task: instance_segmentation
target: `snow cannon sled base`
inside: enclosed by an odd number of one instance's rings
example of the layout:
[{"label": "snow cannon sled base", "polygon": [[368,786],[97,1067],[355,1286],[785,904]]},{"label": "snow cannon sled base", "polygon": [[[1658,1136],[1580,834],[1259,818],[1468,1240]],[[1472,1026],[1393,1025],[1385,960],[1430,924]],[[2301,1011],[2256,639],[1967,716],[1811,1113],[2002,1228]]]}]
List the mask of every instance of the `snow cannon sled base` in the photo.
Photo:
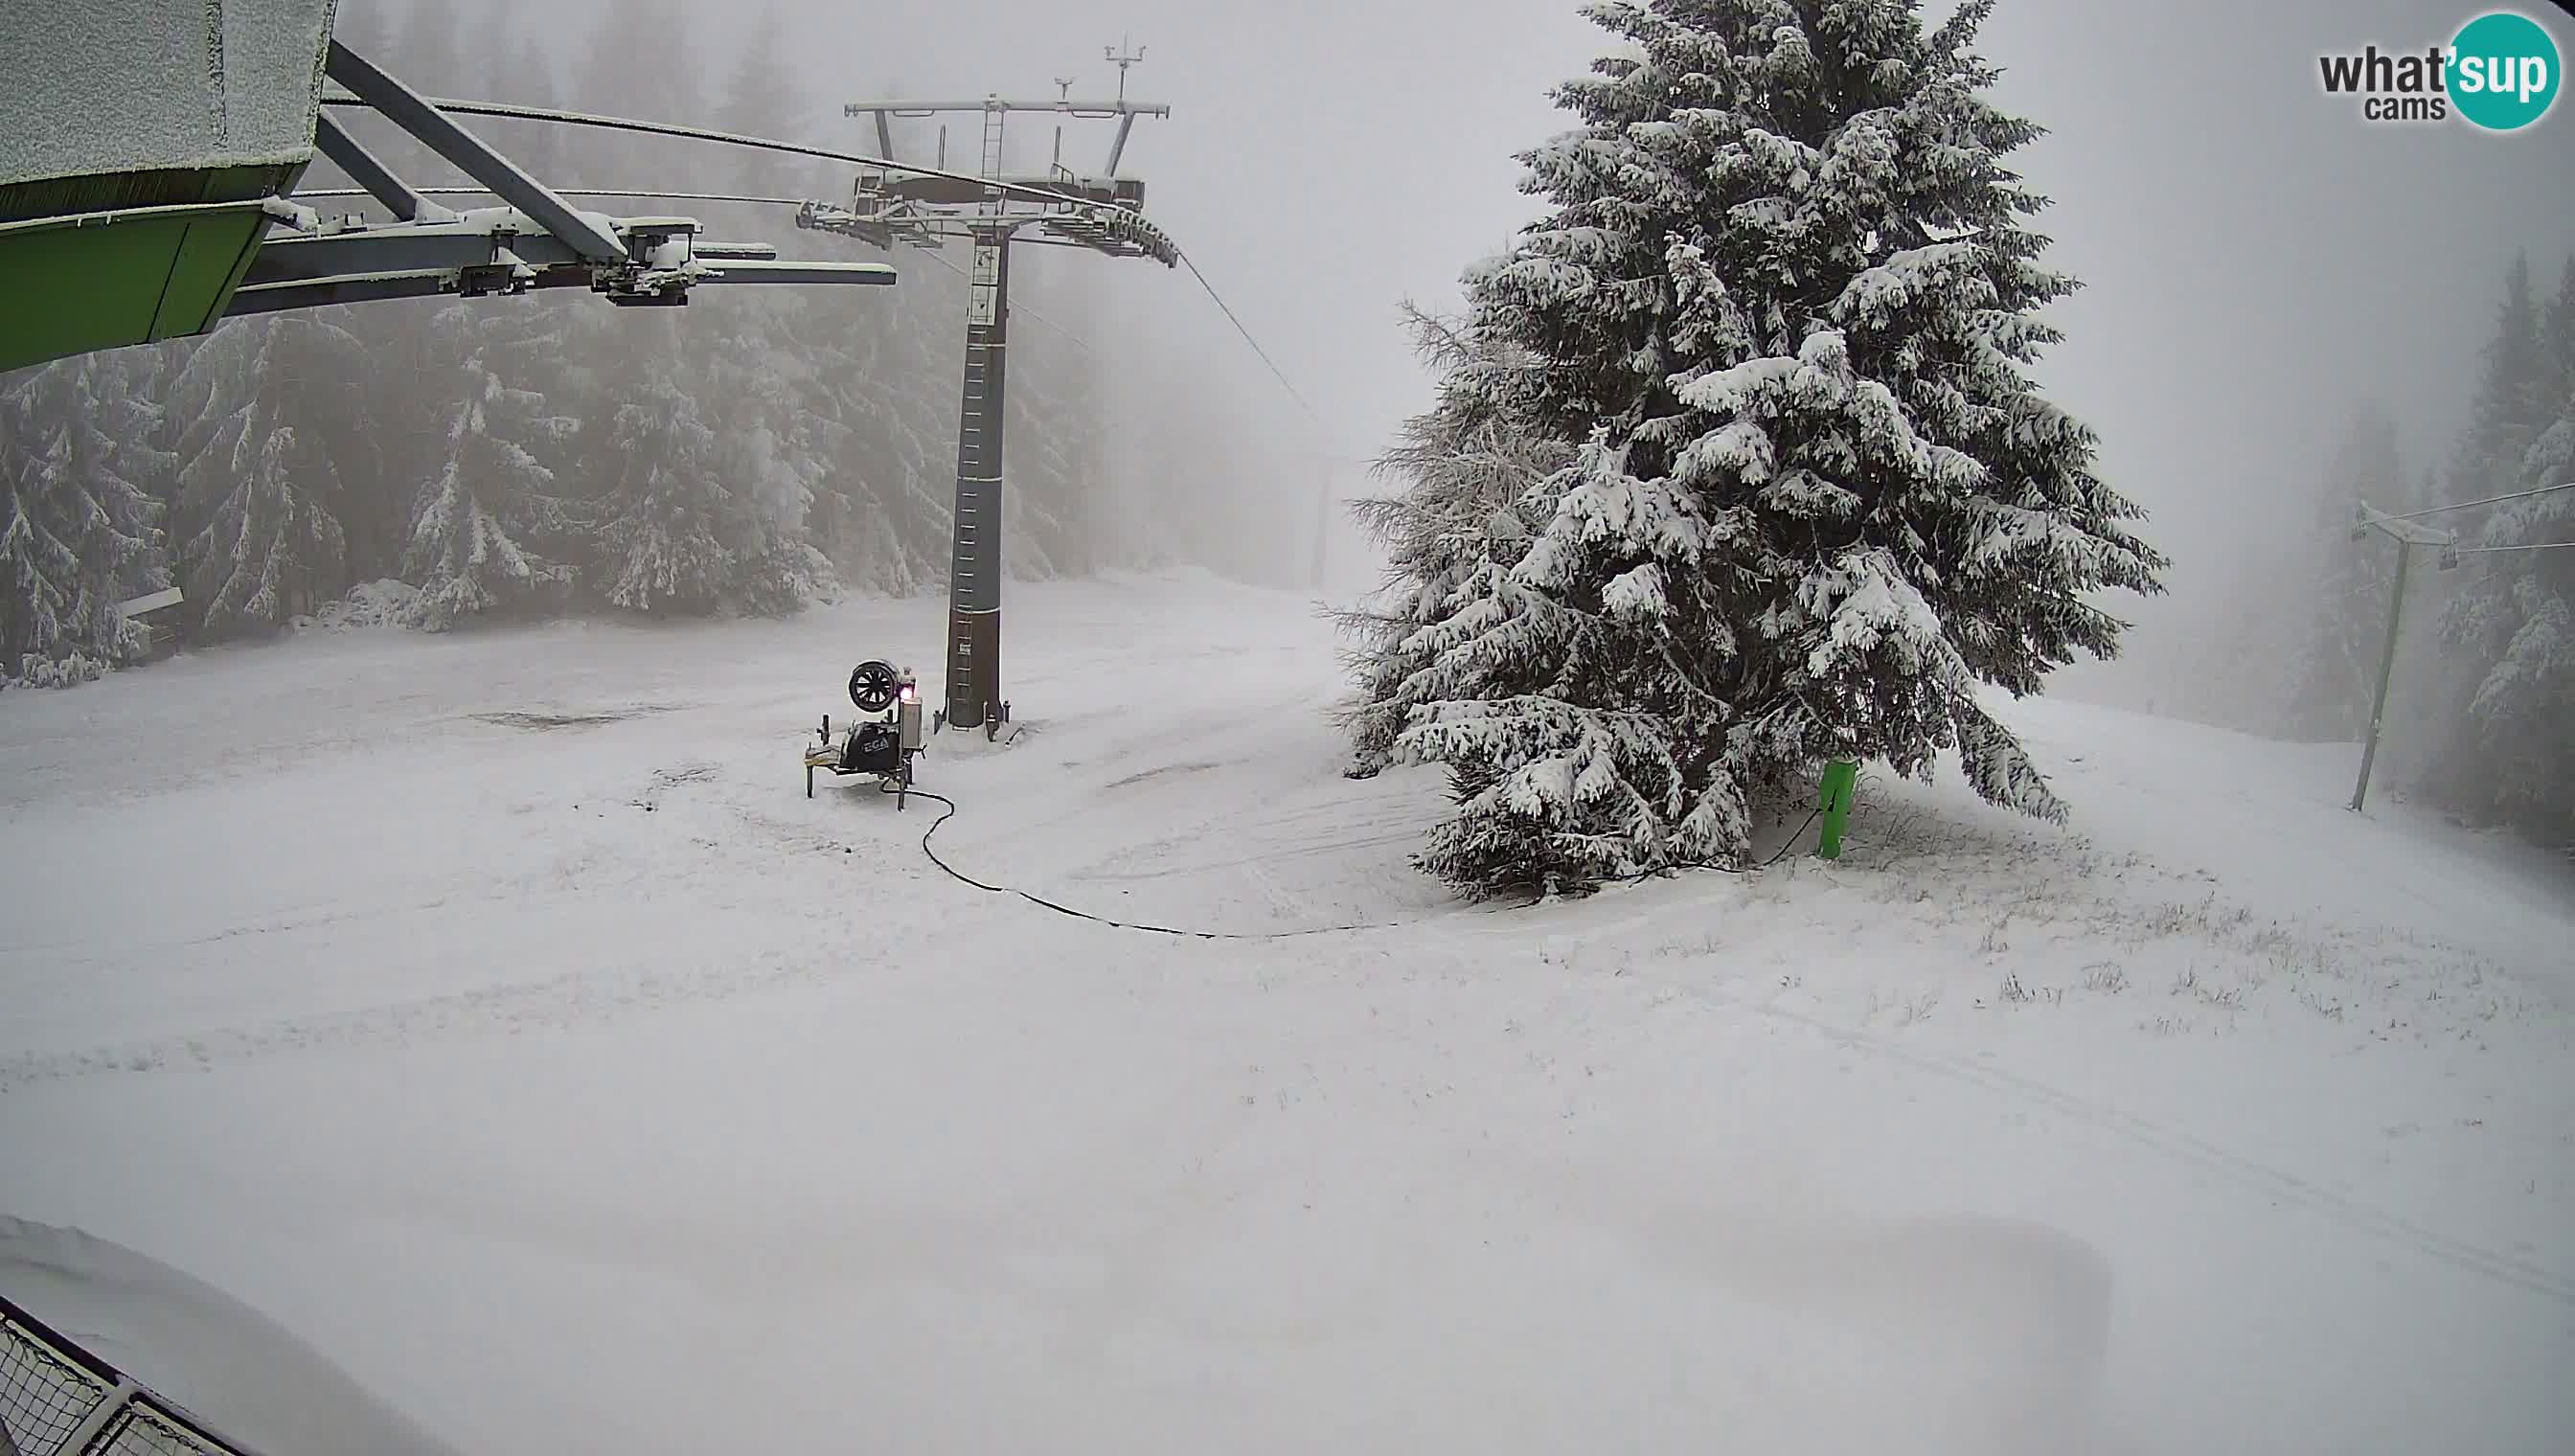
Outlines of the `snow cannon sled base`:
[{"label": "snow cannon sled base", "polygon": [[923,749],[922,707],[914,674],[881,660],[871,660],[854,669],[849,684],[849,696],[862,713],[881,714],[881,719],[852,723],[835,741],[831,718],[826,714],[819,730],[820,740],[803,751],[807,796],[813,798],[817,768],[839,775],[875,775],[882,790],[895,793],[902,810],[914,778],[914,761]]}]

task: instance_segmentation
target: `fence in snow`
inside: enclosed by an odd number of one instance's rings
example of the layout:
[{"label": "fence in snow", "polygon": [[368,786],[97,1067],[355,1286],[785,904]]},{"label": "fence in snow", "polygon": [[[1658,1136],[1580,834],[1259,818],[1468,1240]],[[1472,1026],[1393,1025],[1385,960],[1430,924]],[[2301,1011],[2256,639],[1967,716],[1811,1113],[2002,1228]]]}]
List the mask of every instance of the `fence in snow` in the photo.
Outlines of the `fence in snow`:
[{"label": "fence in snow", "polygon": [[58,1333],[4,1298],[0,1298],[0,1456],[259,1456],[254,1452],[218,1434],[180,1407],[150,1392],[111,1364]]}]

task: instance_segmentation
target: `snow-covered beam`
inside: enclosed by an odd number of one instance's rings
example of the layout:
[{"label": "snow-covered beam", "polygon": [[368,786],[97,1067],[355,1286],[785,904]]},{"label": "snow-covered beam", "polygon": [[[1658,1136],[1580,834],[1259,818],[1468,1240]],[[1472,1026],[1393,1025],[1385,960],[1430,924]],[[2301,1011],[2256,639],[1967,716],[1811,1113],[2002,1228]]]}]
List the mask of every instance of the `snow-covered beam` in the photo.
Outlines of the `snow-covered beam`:
[{"label": "snow-covered beam", "polygon": [[992,183],[1002,184],[1017,200],[1030,200],[1051,194],[1065,202],[1142,208],[1144,200],[1144,183],[1135,179],[1087,178],[1058,176],[1008,175],[985,181],[939,177],[909,177],[885,179],[868,191],[926,206],[960,207],[980,205],[989,198]]},{"label": "snow-covered beam", "polygon": [[1140,116],[1168,118],[1172,110],[1170,104],[1104,100],[1014,100],[992,97],[969,101],[874,100],[845,103],[844,116],[850,118],[877,115],[916,118],[942,113],[1002,112],[1007,113],[1046,112],[1091,119]]},{"label": "snow-covered beam", "polygon": [[2358,508],[2358,519],[2354,529],[2355,536],[2373,529],[2400,541],[2413,545],[2437,548],[2455,544],[2456,537],[2450,532],[2424,526],[2412,521],[2392,516],[2362,502]]},{"label": "snow-covered beam", "polygon": [[307,235],[273,234],[254,259],[245,280],[247,284],[271,284],[370,274],[449,273],[465,269],[504,266],[506,253],[538,268],[587,265],[589,259],[514,209],[488,209],[465,214],[449,222],[353,229]]},{"label": "snow-covered beam", "polygon": [[897,271],[885,264],[821,261],[730,259],[709,262],[697,280],[702,284],[760,284],[793,285],[833,284],[892,285],[898,281]]},{"label": "snow-covered beam", "polygon": [[[235,293],[227,318],[327,306],[462,294],[461,270],[369,273],[246,284]],[[898,281],[898,271],[882,263],[782,262],[753,259],[729,259],[702,264],[688,273],[691,286],[733,284],[838,285],[892,285]],[[543,270],[518,285],[524,289],[593,288],[591,274],[584,266]],[[674,302],[677,293],[636,300],[647,302]]]},{"label": "snow-covered beam", "polygon": [[335,38],[330,44],[326,70],[330,78],[499,197],[537,221],[545,231],[593,263],[622,263],[627,256],[615,235],[462,127],[411,89],[350,50]]},{"label": "snow-covered beam", "polygon": [[134,618],[181,604],[185,601],[183,589],[174,587],[125,601],[119,605],[119,613],[128,618]]},{"label": "snow-covered beam", "polygon": [[455,219],[456,211],[429,200],[400,179],[384,163],[326,113],[316,113],[316,144],[322,153],[402,222],[443,222]]},{"label": "snow-covered beam", "polygon": [[[242,286],[235,294],[226,318],[238,318],[285,311],[417,297],[436,297],[456,290],[454,277],[432,274],[355,277]],[[563,286],[577,285],[580,279],[568,278],[560,281]],[[550,287],[549,281],[541,278],[533,287]]]}]

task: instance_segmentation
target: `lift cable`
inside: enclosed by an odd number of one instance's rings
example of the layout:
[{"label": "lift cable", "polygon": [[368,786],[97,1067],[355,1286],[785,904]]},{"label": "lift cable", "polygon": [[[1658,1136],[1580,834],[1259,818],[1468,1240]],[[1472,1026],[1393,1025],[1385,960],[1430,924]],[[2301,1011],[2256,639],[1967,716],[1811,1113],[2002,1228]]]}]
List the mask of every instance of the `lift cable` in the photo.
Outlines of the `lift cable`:
[{"label": "lift cable", "polygon": [[[558,109],[462,99],[428,98],[427,105],[452,114],[542,122],[714,143],[975,184],[988,190],[1058,206],[1094,211],[1100,206],[1062,192],[865,155],[704,128]],[[320,100],[326,105],[369,109],[368,104],[346,92],[326,91]]]},{"label": "lift cable", "polygon": [[1226,302],[1187,252],[1176,248],[1178,255],[1201,286],[1269,369],[1275,378],[1310,419],[1319,425],[1320,417],[1293,385]]},{"label": "lift cable", "polygon": [[[551,108],[453,98],[428,98],[428,104],[450,114],[542,122],[722,144],[971,183],[993,191],[1059,206],[1072,205],[1086,212],[1097,210],[1059,192],[877,157],[704,128]],[[1192,257],[1175,245],[1175,254],[1289,395],[1318,424],[1320,418],[1231,308]],[[332,90],[321,98],[326,105],[365,108],[368,104],[353,95]],[[639,194],[584,193],[607,196],[643,196]]]},{"label": "lift cable", "polygon": [[2409,513],[2388,515],[2390,520],[2413,520],[2445,512],[2488,506],[2546,495],[2575,488],[2575,480],[2560,484],[2486,499],[2432,507]]},{"label": "lift cable", "polygon": [[[557,195],[569,198],[663,200],[794,207],[805,206],[809,199],[740,194],[597,188],[554,188]],[[1088,354],[1097,352],[1087,341],[1025,304],[1013,303],[1013,315],[1025,314],[1036,322],[1060,334]],[[356,188],[298,190],[292,195],[298,200],[372,197],[364,189]],[[465,186],[415,187],[422,196],[496,196],[488,188]],[[972,276],[934,250],[925,254],[931,261],[959,277]]]}]

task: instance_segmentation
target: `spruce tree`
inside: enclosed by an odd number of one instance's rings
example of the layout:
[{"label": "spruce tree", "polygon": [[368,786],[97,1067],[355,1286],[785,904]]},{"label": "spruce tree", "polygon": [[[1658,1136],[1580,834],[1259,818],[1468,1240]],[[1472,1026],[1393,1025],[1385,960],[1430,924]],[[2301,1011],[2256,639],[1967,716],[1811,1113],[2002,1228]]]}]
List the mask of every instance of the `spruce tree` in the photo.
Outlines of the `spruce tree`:
[{"label": "spruce tree", "polygon": [[2354,543],[2349,534],[2361,502],[2396,511],[2411,486],[2400,459],[2395,421],[2374,402],[2354,412],[2320,482],[2313,531],[2299,541],[2313,564],[2301,586],[2306,613],[2289,667],[2285,728],[2290,736],[2304,740],[2355,741],[2365,728],[2382,647],[2386,594],[2392,587],[2392,550],[2380,536]]},{"label": "spruce tree", "polygon": [[[812,525],[818,493],[832,473],[832,457],[848,448],[849,432],[831,392],[818,387],[808,338],[850,318],[838,301],[786,291],[717,289],[690,307],[685,329],[700,378],[696,383],[729,497],[720,535],[739,566],[726,605],[766,615],[790,613],[837,590],[830,563],[814,543]],[[784,55],[785,41],[774,5],[761,10],[723,86],[715,114],[718,127],[758,135],[792,135],[806,130],[811,107]],[[787,188],[786,170],[770,159],[728,154],[724,187],[763,195]],[[820,311],[840,316],[801,332],[799,318]],[[763,219],[744,216],[738,224],[756,228]]]},{"label": "spruce tree", "polygon": [[2497,311],[2495,331],[2485,350],[2470,422],[2452,459],[2447,486],[2450,502],[2478,500],[2509,492],[2521,477],[2526,455],[2553,417],[2554,401],[2549,398],[2550,361],[2540,308],[2534,294],[2527,256],[2517,256],[2506,275],[2504,297]]},{"label": "spruce tree", "polygon": [[0,682],[16,675],[23,661],[49,659],[77,648],[73,609],[84,564],[55,529],[58,501],[78,488],[71,474],[66,426],[42,419],[31,391],[23,384],[0,395]]},{"label": "spruce tree", "polygon": [[[2445,635],[2479,670],[2441,781],[2453,803],[2484,820],[2509,822],[2575,852],[2575,489],[2549,489],[2575,483],[2575,370],[2548,358],[2543,371],[2555,395],[2554,418],[2535,435],[2505,493],[2537,492],[2492,508],[2472,541],[2484,549],[2443,622]],[[2570,268],[2567,286],[2552,306],[2553,321],[2575,313],[2575,268]]]},{"label": "spruce tree", "polygon": [[[775,0],[761,4],[723,87],[712,125],[719,129],[751,135],[792,140],[808,129],[813,107],[785,56],[786,42]],[[731,191],[763,196],[789,186],[789,163],[772,153],[728,152],[724,162]]]},{"label": "spruce tree", "polygon": [[[2555,842],[2575,841],[2575,735],[2566,731],[2575,697],[2575,547],[2557,548],[2575,540],[2575,491],[2557,491],[2442,518],[2471,547],[2504,548],[2472,556],[2440,619],[2440,632],[2465,687],[2450,699],[2420,787],[2452,811],[2480,823],[2511,823]],[[2453,502],[2540,491],[2575,480],[2575,375],[2566,363],[2565,321],[2575,306],[2575,266],[2563,291],[2543,309],[2532,297],[2526,260],[2515,260],[2485,360],[2471,422],[2454,454],[2446,492]]]},{"label": "spruce tree", "polygon": [[277,626],[314,609],[347,586],[347,544],[340,514],[352,493],[379,481],[383,462],[370,440],[365,348],[351,333],[317,316],[289,315],[228,323],[192,345],[170,383],[170,416],[179,423],[175,541],[188,602],[202,628],[216,637]]},{"label": "spruce tree", "polygon": [[2077,652],[2112,656],[2123,625],[2088,599],[2102,587],[2153,593],[2161,560],[2122,525],[2140,513],[2095,477],[2093,433],[2036,393],[2027,371],[2055,334],[2035,313],[2076,286],[2038,262],[2047,242],[2026,224],[2042,206],[2004,161],[2039,131],[1984,98],[1996,74],[1970,48],[1991,0],[1971,0],[1935,32],[1902,0],[1606,0],[1585,11],[1621,44],[1555,95],[1580,125],[1522,157],[1549,211],[1466,281],[1474,323],[1546,362],[1500,402],[1580,451],[1532,500],[1546,521],[1516,565],[1480,565],[1453,593],[1404,749],[1448,767],[1462,803],[1423,852],[1425,866],[1468,890],[1581,885],[1605,876],[1743,856],[1761,791],[1806,788],[1826,758],[1878,759],[1913,775],[1953,748],[1982,797],[2054,820],[2066,812],[2018,741],[1982,705],[1980,684],[2026,695]]},{"label": "spruce tree", "polygon": [[568,585],[570,572],[544,554],[544,546],[562,541],[566,514],[547,455],[575,431],[574,421],[552,414],[545,396],[518,383],[541,374],[561,348],[560,332],[539,331],[562,316],[529,299],[451,303],[436,318],[433,331],[445,350],[461,354],[440,371],[461,383],[448,406],[430,476],[420,484],[402,565],[406,579],[421,590],[409,609],[411,625],[443,632],[471,617],[538,599]]},{"label": "spruce tree", "polygon": [[584,580],[612,606],[635,611],[713,612],[725,601],[737,562],[723,539],[732,499],[719,474],[715,433],[703,419],[696,400],[678,384],[676,365],[662,355],[649,355],[621,397],[595,458],[602,489],[588,505],[595,525],[594,560]]},{"label": "spruce tree", "polygon": [[142,350],[74,356],[0,380],[0,676],[25,669],[28,655],[50,660],[77,657],[109,666],[135,656],[145,637],[118,609],[127,598],[168,585],[160,506],[153,493],[172,469],[170,457],[152,444],[159,416],[136,379],[149,363]]},{"label": "spruce tree", "polygon": [[835,590],[830,563],[812,543],[808,525],[818,486],[828,475],[827,456],[845,441],[846,431],[814,408],[815,396],[804,387],[810,367],[782,334],[791,299],[733,296],[692,308],[701,342],[695,356],[702,360],[698,394],[709,404],[710,450],[725,488],[716,532],[739,567],[727,603],[765,616],[791,613]]},{"label": "spruce tree", "polygon": [[2549,382],[2551,394],[2575,390],[2575,254],[2570,254],[2566,262],[2557,295],[2549,304],[2542,324],[2543,379]]},{"label": "spruce tree", "polygon": [[1458,319],[1439,318],[1407,303],[1402,313],[1416,353],[1438,382],[1433,407],[1407,420],[1396,443],[1377,460],[1372,473],[1398,487],[1393,493],[1352,503],[1352,518],[1385,551],[1386,583],[1374,602],[1335,616],[1352,645],[1345,657],[1358,691],[1339,717],[1352,741],[1348,777],[1369,777],[1388,765],[1425,686],[1417,676],[1431,663],[1426,633],[1450,615],[1450,596],[1478,566],[1515,564],[1543,519],[1532,519],[1522,504],[1530,492],[1571,458],[1557,442],[1524,429],[1493,401],[1498,382],[1537,365],[1529,354]]}]

